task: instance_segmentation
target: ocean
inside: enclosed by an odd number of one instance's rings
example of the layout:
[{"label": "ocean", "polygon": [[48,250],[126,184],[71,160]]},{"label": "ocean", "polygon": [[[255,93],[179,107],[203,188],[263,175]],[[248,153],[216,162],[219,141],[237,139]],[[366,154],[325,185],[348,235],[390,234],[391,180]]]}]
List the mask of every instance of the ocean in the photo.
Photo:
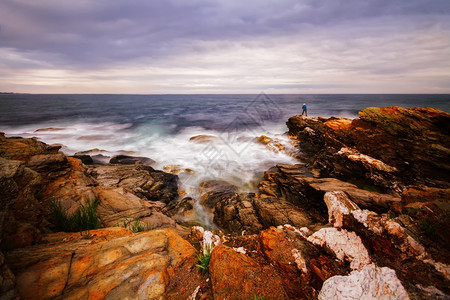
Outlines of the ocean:
[{"label": "ocean", "polygon": [[[308,107],[308,116],[339,117],[357,118],[359,110],[372,106],[433,107],[450,112],[450,95],[271,95],[262,93],[257,95],[72,95],[0,94],[0,130],[10,136],[35,137],[48,144],[62,144],[61,150],[67,155],[90,150],[89,154],[111,157],[118,154],[149,157],[156,162],[152,165],[155,169],[178,169],[181,187],[190,195],[195,195],[199,182],[211,179],[224,179],[239,186],[242,191],[254,191],[265,170],[278,163],[300,163],[292,154],[296,147],[285,133],[287,129],[285,124],[289,117],[300,113],[304,102]],[[264,134],[285,148],[282,152],[277,147],[258,142],[256,138]]]}]

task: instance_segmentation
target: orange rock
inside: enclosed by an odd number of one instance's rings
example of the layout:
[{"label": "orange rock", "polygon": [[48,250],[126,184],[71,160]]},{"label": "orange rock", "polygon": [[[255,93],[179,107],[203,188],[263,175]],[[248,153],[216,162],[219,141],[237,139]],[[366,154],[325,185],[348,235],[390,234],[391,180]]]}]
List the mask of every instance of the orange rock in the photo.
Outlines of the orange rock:
[{"label": "orange rock", "polygon": [[58,199],[61,203],[62,207],[70,214],[74,213],[81,205],[87,202],[99,198],[94,186],[96,182],[90,177],[86,175],[86,168],[78,159],[67,157],[67,160],[69,164],[68,172],[63,176],[61,176],[50,182],[43,188],[42,193],[44,201],[51,201],[48,199]]},{"label": "orange rock", "polygon": [[[187,259],[192,259],[196,250],[172,230],[155,230],[133,235],[129,230],[121,228],[107,228],[100,230],[93,230],[83,236],[79,234],[55,234],[44,240],[50,243],[15,250],[7,254],[6,261],[16,276],[18,290],[22,299],[46,299],[64,296],[65,299],[103,299],[108,296],[117,299],[123,299],[127,297],[149,299],[159,299],[164,297],[165,290],[170,278],[168,269],[173,268]],[[192,269],[192,264],[187,266]]]},{"label": "orange rock", "polygon": [[0,135],[0,157],[27,162],[32,156],[42,154],[56,154],[62,146],[54,146],[43,143],[34,138],[7,138],[3,135]]},{"label": "orange rock", "polygon": [[220,245],[213,250],[209,268],[214,299],[252,299],[256,295],[261,296],[267,299],[289,299],[284,288],[282,279],[270,266],[262,265],[255,260],[226,246]]},{"label": "orange rock", "polygon": [[332,119],[325,122],[324,124],[328,127],[334,130],[347,130],[351,127],[352,121],[351,119],[346,119],[342,118],[340,119]]}]

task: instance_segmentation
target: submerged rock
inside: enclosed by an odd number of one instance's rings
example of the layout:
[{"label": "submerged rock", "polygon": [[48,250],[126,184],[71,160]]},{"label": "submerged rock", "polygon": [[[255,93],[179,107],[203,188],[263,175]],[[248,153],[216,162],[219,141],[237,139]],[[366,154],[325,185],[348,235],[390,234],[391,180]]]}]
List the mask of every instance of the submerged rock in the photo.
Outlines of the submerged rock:
[{"label": "submerged rock", "polygon": [[113,156],[108,163],[115,164],[132,165],[138,163],[145,165],[151,165],[155,163],[155,161],[147,157],[139,157],[124,155],[115,155],[117,156]]},{"label": "submerged rock", "polygon": [[206,143],[210,143],[216,141],[220,140],[219,139],[217,136],[211,135],[195,135],[197,136],[193,136],[188,140],[191,142],[202,144]]},{"label": "submerged rock", "polygon": [[82,155],[76,155],[70,156],[74,158],[80,159],[83,164],[87,165],[91,165],[95,162],[94,161],[90,155],[84,154]]},{"label": "submerged rock", "polygon": [[264,135],[262,135],[256,138],[256,142],[261,143],[259,144],[265,145],[267,149],[273,152],[277,153],[280,151],[284,150],[284,146],[278,141],[279,140],[273,139]]}]

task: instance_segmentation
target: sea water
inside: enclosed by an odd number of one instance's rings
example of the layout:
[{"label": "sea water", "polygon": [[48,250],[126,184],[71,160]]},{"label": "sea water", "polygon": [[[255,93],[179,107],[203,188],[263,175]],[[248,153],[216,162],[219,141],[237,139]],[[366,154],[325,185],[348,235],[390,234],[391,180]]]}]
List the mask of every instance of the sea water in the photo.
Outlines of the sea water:
[{"label": "sea water", "polygon": [[[371,106],[433,107],[450,112],[450,95],[271,95],[262,93],[257,95],[57,95],[0,94],[0,130],[10,136],[35,137],[48,144],[62,144],[61,150],[67,155],[89,150],[91,155],[100,154],[111,157],[118,154],[149,157],[156,162],[151,166],[157,169],[169,168],[178,169],[181,187],[188,195],[195,196],[199,183],[205,180],[222,179],[237,185],[243,191],[255,191],[257,182],[261,179],[265,170],[279,163],[295,164],[300,162],[292,155],[295,146],[286,134],[287,128],[285,124],[289,117],[300,113],[304,102],[308,107],[308,116],[339,117],[356,118],[359,110]],[[281,151],[258,142],[256,138],[262,135],[272,138],[285,148]],[[190,138],[204,135],[196,140]]]}]

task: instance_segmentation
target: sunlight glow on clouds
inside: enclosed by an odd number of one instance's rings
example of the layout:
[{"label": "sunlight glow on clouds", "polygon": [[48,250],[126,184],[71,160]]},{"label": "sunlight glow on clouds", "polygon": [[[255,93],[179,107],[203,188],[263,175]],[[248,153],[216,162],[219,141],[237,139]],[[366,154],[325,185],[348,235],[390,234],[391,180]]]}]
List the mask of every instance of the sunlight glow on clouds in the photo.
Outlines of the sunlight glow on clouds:
[{"label": "sunlight glow on clouds", "polygon": [[125,3],[120,1],[29,1],[5,0],[0,5],[0,91],[48,93],[258,93],[262,91],[273,93],[450,93],[450,1],[374,1],[370,3],[357,1],[270,1],[261,6],[260,1],[134,1]]}]

